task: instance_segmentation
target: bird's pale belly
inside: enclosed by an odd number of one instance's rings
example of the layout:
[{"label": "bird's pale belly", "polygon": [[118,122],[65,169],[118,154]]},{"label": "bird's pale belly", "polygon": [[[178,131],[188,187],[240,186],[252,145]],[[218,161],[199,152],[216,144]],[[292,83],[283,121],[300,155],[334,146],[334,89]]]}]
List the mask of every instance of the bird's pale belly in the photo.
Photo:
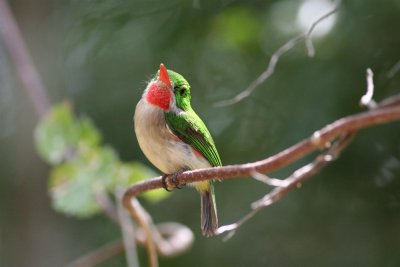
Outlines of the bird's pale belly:
[{"label": "bird's pale belly", "polygon": [[[210,163],[200,154],[195,151],[191,146],[185,143],[178,138],[168,129],[166,125],[163,111],[141,100],[137,105],[134,117],[135,130],[139,145],[143,152],[152,164],[164,173],[170,174],[182,169],[197,169],[211,167]],[[208,182],[203,183],[196,183],[196,188],[201,191],[203,186],[208,188]]]}]

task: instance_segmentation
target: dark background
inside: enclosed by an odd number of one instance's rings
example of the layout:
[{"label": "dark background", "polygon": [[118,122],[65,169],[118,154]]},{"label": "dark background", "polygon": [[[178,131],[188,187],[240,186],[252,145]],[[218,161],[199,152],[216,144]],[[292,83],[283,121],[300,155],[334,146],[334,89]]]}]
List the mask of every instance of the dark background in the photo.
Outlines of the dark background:
[{"label": "dark background", "polygon": [[[88,1],[13,0],[10,4],[53,104],[69,99],[77,113],[90,116],[104,136],[104,142],[114,147],[123,160],[137,160],[150,165],[139,149],[132,129],[132,114],[147,81],[156,71],[161,62],[185,76],[192,85],[192,105],[207,124],[213,135],[224,164],[251,162],[272,155],[309,136],[316,130],[341,117],[363,111],[358,102],[366,87],[365,72],[369,66],[375,73],[376,101],[400,92],[400,74],[387,75],[400,58],[400,1],[357,0],[344,2],[335,17],[333,28],[314,40],[316,54],[314,58],[307,57],[304,44],[298,45],[281,59],[273,76],[256,90],[250,97],[233,106],[218,108],[213,103],[233,96],[241,91],[264,70],[270,57],[278,47],[301,31],[297,18],[299,7],[311,1],[182,1],[122,1]],[[161,266],[400,266],[400,124],[394,123],[362,131],[340,158],[282,201],[265,210],[243,226],[229,242],[223,242],[220,237],[209,239],[201,237],[199,227],[199,198],[192,189],[177,190],[164,203],[145,204],[156,222],[177,221],[188,225],[197,235],[191,250],[175,259],[161,259]],[[84,220],[68,217],[53,210],[47,191],[48,167],[37,155],[33,143],[33,130],[37,121],[32,105],[16,77],[13,65],[0,38],[0,266],[61,266],[107,242],[121,238],[119,229],[103,215]],[[251,202],[263,196],[270,188],[250,179],[238,179],[218,183],[216,189],[220,223],[231,223],[247,213]],[[271,175],[282,179],[307,160]],[[123,255],[106,262],[101,266],[126,266]],[[141,263],[145,265],[145,252],[141,250]]]}]

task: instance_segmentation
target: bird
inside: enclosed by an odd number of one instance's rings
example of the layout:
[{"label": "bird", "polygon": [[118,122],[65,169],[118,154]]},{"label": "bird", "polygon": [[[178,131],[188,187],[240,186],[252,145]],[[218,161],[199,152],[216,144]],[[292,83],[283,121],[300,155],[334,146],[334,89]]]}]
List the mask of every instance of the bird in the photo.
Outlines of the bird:
[{"label": "bird", "polygon": [[[149,161],[164,174],[163,179],[169,175],[176,175],[186,170],[190,170],[222,166],[221,160],[210,132],[202,120],[191,107],[191,87],[185,78],[180,74],[167,68],[161,63],[158,71],[148,83],[135,109],[134,118],[134,129],[140,148]],[[218,227],[218,221],[214,187],[214,180],[207,180],[188,184],[194,187],[200,193],[201,201],[201,226],[202,234],[207,237],[214,236]]]}]

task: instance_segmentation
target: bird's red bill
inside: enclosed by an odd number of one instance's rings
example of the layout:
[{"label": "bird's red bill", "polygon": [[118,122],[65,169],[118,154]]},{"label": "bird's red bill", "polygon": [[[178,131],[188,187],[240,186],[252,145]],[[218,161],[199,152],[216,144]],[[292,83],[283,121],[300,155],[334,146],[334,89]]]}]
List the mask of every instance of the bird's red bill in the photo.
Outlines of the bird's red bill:
[{"label": "bird's red bill", "polygon": [[171,85],[171,84],[168,74],[166,67],[161,63],[160,65],[160,69],[159,80],[165,83],[169,86]]}]

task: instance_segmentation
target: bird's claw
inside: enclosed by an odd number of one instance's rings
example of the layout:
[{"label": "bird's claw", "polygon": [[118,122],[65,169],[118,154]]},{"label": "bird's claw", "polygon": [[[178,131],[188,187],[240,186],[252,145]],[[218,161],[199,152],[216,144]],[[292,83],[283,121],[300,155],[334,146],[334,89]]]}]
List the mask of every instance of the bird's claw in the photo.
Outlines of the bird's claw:
[{"label": "bird's claw", "polygon": [[168,184],[167,186],[166,179],[167,179],[169,175],[168,174],[164,174],[163,176],[162,174],[162,183],[163,187],[166,191],[170,192],[173,190],[168,189]]},{"label": "bird's claw", "polygon": [[179,175],[185,171],[186,171],[186,169],[182,169],[172,174],[164,174],[162,177],[162,183],[163,187],[166,191],[170,192],[173,191],[169,189],[167,182],[167,178],[168,178],[170,185],[171,183],[174,187],[171,189],[182,189],[182,186],[186,185],[184,184],[181,186],[177,178],[178,176]]}]

